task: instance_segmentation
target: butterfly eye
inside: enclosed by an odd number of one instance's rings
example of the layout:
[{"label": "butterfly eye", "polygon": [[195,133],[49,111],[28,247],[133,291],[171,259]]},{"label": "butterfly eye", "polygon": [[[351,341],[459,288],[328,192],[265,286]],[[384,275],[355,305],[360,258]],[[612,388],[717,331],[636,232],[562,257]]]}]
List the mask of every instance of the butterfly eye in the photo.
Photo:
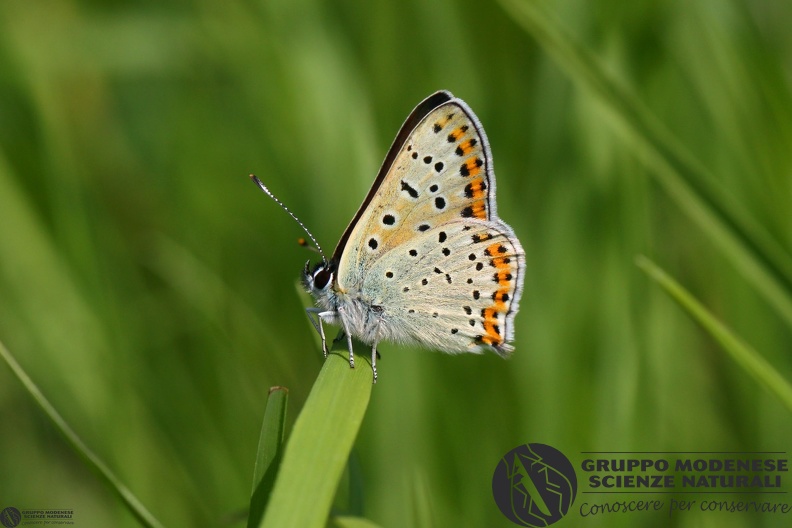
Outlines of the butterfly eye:
[{"label": "butterfly eye", "polygon": [[323,289],[327,286],[330,281],[332,277],[332,272],[325,267],[321,267],[315,271],[314,276],[314,284],[315,288],[319,289]]}]

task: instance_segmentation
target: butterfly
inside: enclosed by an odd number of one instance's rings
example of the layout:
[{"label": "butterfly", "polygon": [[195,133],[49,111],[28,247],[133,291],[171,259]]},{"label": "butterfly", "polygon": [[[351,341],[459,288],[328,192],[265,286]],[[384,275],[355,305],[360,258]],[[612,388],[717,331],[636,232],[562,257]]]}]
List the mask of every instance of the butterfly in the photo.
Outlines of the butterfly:
[{"label": "butterfly", "polygon": [[450,353],[480,353],[490,350],[506,358],[513,350],[514,320],[523,288],[525,254],[513,230],[497,216],[493,163],[488,141],[480,122],[467,104],[447,91],[437,91],[418,104],[401,127],[366,198],[344,232],[330,259],[326,258],[310,231],[252,174],[251,178],[304,228],[323,258],[313,267],[307,262],[302,275],[303,284],[319,306],[307,309],[308,315],[321,337],[325,358],[328,353],[323,324],[340,325],[347,340],[350,367],[354,368],[353,337],[370,346],[373,383],[377,383],[377,345],[384,341],[411,344]]}]

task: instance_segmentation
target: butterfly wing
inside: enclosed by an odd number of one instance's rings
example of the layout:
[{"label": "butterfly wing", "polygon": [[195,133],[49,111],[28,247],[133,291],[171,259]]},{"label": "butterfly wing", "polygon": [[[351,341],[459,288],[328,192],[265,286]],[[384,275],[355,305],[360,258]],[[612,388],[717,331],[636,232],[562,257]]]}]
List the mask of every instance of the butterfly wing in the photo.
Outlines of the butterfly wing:
[{"label": "butterfly wing", "polygon": [[399,133],[367,198],[336,249],[334,258],[338,264],[336,290],[357,296],[382,309],[382,339],[414,342],[449,352],[479,351],[487,347],[504,354],[511,350],[512,326],[521,293],[524,269],[524,253],[511,228],[497,217],[495,201],[495,182],[488,142],[480,123],[467,105],[447,92],[437,92],[416,107]]},{"label": "butterfly wing", "polygon": [[363,283],[363,292],[372,296],[372,303],[384,308],[383,332],[386,339],[417,344],[452,353],[481,351],[489,348],[504,356],[513,349],[509,343],[513,337],[513,318],[517,311],[521,292],[524,257],[521,247],[509,228],[501,222],[453,220],[416,237],[403,247],[397,248],[383,258],[374,262]]}]

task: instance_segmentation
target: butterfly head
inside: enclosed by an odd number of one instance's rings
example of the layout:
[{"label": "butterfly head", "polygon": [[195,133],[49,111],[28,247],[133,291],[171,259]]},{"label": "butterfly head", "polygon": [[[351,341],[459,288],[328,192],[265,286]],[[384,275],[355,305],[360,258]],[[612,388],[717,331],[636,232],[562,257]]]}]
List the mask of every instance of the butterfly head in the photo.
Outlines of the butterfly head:
[{"label": "butterfly head", "polygon": [[302,278],[303,284],[308,292],[317,297],[324,295],[328,292],[332,285],[336,267],[333,263],[322,260],[311,268],[310,261],[306,262]]}]

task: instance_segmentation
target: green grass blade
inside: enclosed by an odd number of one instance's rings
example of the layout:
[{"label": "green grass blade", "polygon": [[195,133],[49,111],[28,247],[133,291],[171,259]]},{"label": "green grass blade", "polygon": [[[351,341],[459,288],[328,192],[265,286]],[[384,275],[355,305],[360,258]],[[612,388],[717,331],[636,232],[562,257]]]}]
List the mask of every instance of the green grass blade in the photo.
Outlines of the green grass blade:
[{"label": "green grass blade", "polygon": [[254,471],[253,487],[248,518],[248,527],[254,527],[259,525],[266,507],[275,479],[282,456],[288,391],[285,387],[271,387],[264,415]]},{"label": "green grass blade", "polygon": [[429,528],[436,525],[435,518],[432,507],[432,494],[425,473],[421,471],[416,471],[413,478],[411,501],[412,501],[413,519],[413,525],[417,528]]},{"label": "green grass blade", "polygon": [[[365,485],[362,468],[359,458],[353,452],[347,465],[348,485],[346,501],[346,507],[344,510],[348,516],[354,517],[358,517],[362,516],[364,512],[365,494]],[[339,507],[338,498],[339,494],[337,493],[335,507]]]},{"label": "green grass blade", "polygon": [[349,367],[346,352],[331,353],[324,364],[302,411],[298,417],[285,449],[283,458],[265,516],[260,526],[267,527],[293,527],[308,528],[325,526],[330,512],[332,502],[368,405],[372,388],[372,371],[368,362],[358,356],[355,370]]},{"label": "green grass blade", "polygon": [[754,349],[743,341],[713,315],[685,289],[671,277],[646,257],[641,256],[636,259],[636,264],[654,280],[700,324],[722,347],[729,354],[733,360],[764,388],[777,397],[792,412],[792,385],[768,362]]},{"label": "green grass blade", "polygon": [[338,517],[334,517],[329,524],[330,527],[335,528],[378,528],[380,526],[367,519],[358,517],[342,516]]},{"label": "green grass blade", "polygon": [[159,528],[163,526],[145,507],[140,501],[115,475],[104,462],[88,448],[47,399],[7,349],[4,344],[0,341],[0,355],[34,400],[64,437],[77,454],[83,458],[89,466],[93,468],[119,497],[129,510],[139,521],[142,525],[153,528]]},{"label": "green grass blade", "polygon": [[653,175],[686,214],[705,231],[737,267],[743,275],[774,307],[787,323],[792,327],[792,257],[767,230],[746,213],[732,197],[725,195],[715,183],[715,178],[676,139],[668,130],[627,88],[605,69],[595,57],[577,43],[534,2],[519,0],[501,0],[501,4],[514,20],[537,40],[574,82],[598,98],[610,112],[624,138],[649,159]]}]

